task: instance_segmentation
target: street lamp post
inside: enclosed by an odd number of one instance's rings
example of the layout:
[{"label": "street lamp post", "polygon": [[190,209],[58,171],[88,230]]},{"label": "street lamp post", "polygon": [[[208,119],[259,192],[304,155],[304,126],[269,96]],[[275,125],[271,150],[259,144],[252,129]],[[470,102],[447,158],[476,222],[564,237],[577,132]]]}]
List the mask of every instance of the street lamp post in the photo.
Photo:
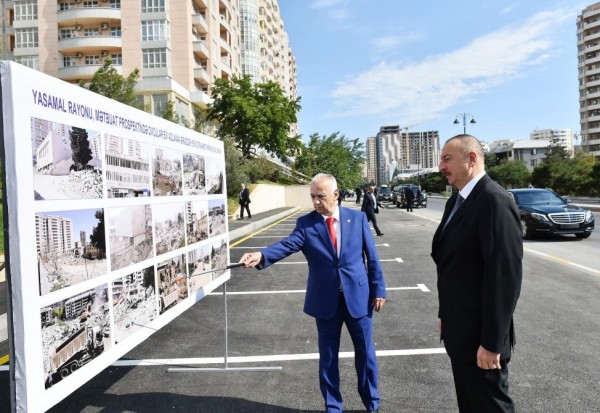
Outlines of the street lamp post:
[{"label": "street lamp post", "polygon": [[466,124],[468,119],[470,119],[470,123],[475,125],[476,121],[472,114],[468,113],[460,113],[458,114],[457,114],[455,119],[453,123],[456,124],[462,123],[458,120],[462,117],[463,130],[463,134],[466,134]]}]

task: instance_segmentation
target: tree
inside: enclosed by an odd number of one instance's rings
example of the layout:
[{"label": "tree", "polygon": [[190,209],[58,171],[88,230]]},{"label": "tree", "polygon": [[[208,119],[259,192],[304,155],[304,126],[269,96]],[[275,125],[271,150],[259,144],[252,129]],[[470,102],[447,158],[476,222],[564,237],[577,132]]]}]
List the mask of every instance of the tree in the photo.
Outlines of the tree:
[{"label": "tree", "polygon": [[487,172],[491,178],[500,184],[506,187],[524,187],[529,182],[530,174],[527,168],[522,161],[502,161],[499,165],[491,167]]},{"label": "tree", "polygon": [[221,139],[232,138],[244,158],[249,159],[254,155],[257,147],[261,147],[283,159],[295,154],[299,146],[299,140],[289,137],[290,125],[297,122],[297,113],[300,108],[299,99],[293,100],[286,97],[279,84],[272,82],[252,84],[250,76],[245,76],[241,78],[234,77],[230,80],[222,79],[216,79],[212,91],[213,103],[209,105],[206,120],[215,120],[220,124],[217,135]]},{"label": "tree", "polygon": [[295,166],[297,170],[311,177],[319,173],[327,173],[332,175],[336,178],[339,188],[354,188],[362,183],[362,164],[364,160],[363,144],[357,139],[349,139],[337,132],[327,136],[320,136],[315,133],[310,136],[310,140],[308,144],[297,158]]},{"label": "tree", "polygon": [[96,71],[90,83],[86,86],[82,80],[79,85],[91,91],[125,104],[140,109],[144,108],[138,103],[135,93],[135,86],[140,74],[137,68],[132,71],[126,78],[119,74],[116,69],[112,66],[112,61],[109,57],[104,60],[103,66]]},{"label": "tree", "polygon": [[85,169],[86,165],[92,158],[92,152],[89,144],[87,131],[84,129],[76,127],[72,127],[69,133],[70,137],[70,145],[72,152],[72,157],[75,170],[79,171]]}]

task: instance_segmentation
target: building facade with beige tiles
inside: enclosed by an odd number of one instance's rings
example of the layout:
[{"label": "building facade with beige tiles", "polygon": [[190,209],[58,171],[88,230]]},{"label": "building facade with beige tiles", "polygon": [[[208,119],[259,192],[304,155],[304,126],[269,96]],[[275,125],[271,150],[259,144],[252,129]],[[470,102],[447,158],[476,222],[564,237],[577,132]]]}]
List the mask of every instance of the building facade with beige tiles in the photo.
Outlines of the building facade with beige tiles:
[{"label": "building facade with beige tiles", "polygon": [[[12,60],[68,82],[89,81],[106,58],[110,57],[118,73],[126,77],[136,68],[140,70],[140,77],[136,86],[139,102],[152,113],[161,115],[170,100],[178,116],[191,120],[195,109],[204,110],[211,101],[210,92],[215,79],[228,79],[248,74],[261,81],[272,80],[279,83],[290,98],[296,96],[296,81],[295,64],[276,0],[14,0],[4,2],[2,21],[2,58]],[[250,44],[255,48],[251,51],[244,48]]]}]

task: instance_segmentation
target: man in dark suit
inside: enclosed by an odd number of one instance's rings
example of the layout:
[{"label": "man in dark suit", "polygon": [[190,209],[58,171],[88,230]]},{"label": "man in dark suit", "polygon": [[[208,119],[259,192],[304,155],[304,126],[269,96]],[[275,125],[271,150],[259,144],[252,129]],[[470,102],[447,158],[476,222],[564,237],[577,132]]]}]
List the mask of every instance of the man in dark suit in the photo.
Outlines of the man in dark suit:
[{"label": "man in dark suit", "polygon": [[404,188],[404,195],[406,204],[406,208],[407,212],[413,212],[413,203],[415,196],[411,185],[406,185]]},{"label": "man in dark suit", "polygon": [[361,203],[362,189],[359,185],[355,190],[356,196],[356,205],[359,205]]},{"label": "man in dark suit", "polygon": [[380,213],[379,212],[379,208],[384,209],[383,205],[377,201],[376,196],[374,192],[375,190],[375,186],[370,186],[367,192],[364,196],[363,201],[361,208],[361,211],[365,213],[367,217],[367,222],[372,222],[372,223],[377,235],[380,236],[384,235],[380,230],[377,224],[376,214]]},{"label": "man in dark suit", "polygon": [[439,169],[459,191],[448,200],[441,222],[433,238],[432,256],[437,266],[439,303],[439,330],[447,352],[450,357],[460,412],[514,412],[514,404],[508,393],[508,365],[515,342],[513,315],[521,289],[523,248],[519,213],[515,204],[504,189],[487,176],[484,169],[484,154],[480,142],[472,135],[458,135],[447,141],[442,151]]},{"label": "man in dark suit", "polygon": [[325,402],[326,412],[342,412],[342,397],[339,387],[340,382],[338,364],[338,356],[342,325],[346,324],[354,345],[359,394],[368,412],[378,412],[380,399],[377,388],[378,380],[377,364],[372,336],[372,310],[378,311],[383,307],[386,294],[385,283],[374,242],[365,215],[360,212],[336,205],[339,192],[335,178],[331,175],[317,174],[310,184],[310,194],[315,210],[299,218],[293,231],[288,237],[258,252],[245,253],[239,261],[247,267],[265,268],[295,252],[302,251],[308,262],[308,276],[304,312],[315,318],[318,334],[320,387]]},{"label": "man in dark suit", "polygon": [[244,219],[244,208],[247,212],[248,218],[249,220],[251,218],[251,214],[249,208],[250,201],[249,192],[244,183],[242,183],[241,186],[241,190],[239,194],[240,214],[240,219]]}]

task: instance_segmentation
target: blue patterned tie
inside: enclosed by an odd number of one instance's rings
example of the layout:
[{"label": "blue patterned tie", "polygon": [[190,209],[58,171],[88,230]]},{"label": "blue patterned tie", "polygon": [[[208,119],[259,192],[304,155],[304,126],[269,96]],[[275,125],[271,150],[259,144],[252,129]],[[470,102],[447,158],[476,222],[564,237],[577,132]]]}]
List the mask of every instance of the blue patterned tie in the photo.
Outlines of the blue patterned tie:
[{"label": "blue patterned tie", "polygon": [[453,216],[463,203],[463,198],[459,193],[456,200],[452,210],[447,219],[444,225],[444,229],[450,221]]}]

